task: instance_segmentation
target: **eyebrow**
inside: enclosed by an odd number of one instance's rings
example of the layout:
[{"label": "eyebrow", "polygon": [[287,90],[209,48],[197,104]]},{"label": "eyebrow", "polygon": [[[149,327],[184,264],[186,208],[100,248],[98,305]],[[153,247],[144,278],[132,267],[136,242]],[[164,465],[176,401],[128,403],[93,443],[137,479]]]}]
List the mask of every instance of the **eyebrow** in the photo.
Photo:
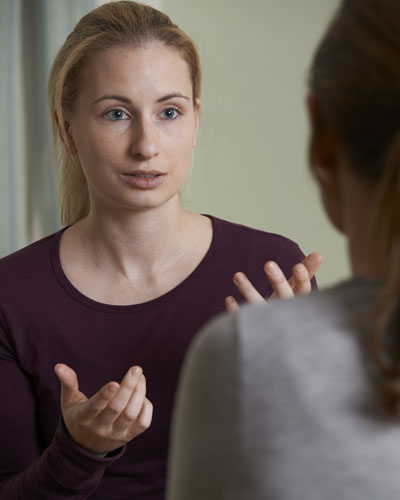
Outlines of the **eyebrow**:
[{"label": "eyebrow", "polygon": [[[123,96],[117,95],[105,95],[93,101],[92,104],[93,105],[105,100],[116,100],[127,104],[131,103],[130,99],[127,98]],[[155,102],[160,103],[161,103],[169,100],[173,98],[182,98],[187,100],[190,101],[190,98],[178,92],[176,92],[164,96],[160,98]]]},{"label": "eyebrow", "polygon": [[105,95],[97,99],[92,102],[92,105],[94,105],[104,100],[115,100],[120,101],[126,103],[130,103],[130,100],[127,98],[122,96],[116,95]]},{"label": "eyebrow", "polygon": [[173,98],[182,98],[187,100],[190,101],[190,98],[178,92],[176,93],[169,94],[167,95],[162,97],[155,102],[164,102]]}]

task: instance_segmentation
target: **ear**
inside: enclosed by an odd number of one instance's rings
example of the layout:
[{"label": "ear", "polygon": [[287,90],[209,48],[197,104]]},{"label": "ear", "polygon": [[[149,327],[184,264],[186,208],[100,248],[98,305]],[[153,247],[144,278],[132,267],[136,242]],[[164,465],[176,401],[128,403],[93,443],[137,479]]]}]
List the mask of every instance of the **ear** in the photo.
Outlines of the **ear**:
[{"label": "ear", "polygon": [[77,150],[74,142],[71,129],[71,125],[70,121],[64,118],[64,127],[60,126],[60,121],[56,111],[54,111],[54,117],[56,124],[59,136],[64,146],[71,156],[77,155]]},{"label": "ear", "polygon": [[309,163],[315,178],[318,183],[323,204],[326,212],[334,226],[339,230],[343,232],[344,223],[343,212],[343,197],[341,177],[341,173],[343,166],[343,155],[338,141],[330,130],[325,124],[322,119],[318,108],[318,104],[313,95],[308,95],[306,102],[310,126],[309,153]]},{"label": "ear", "polygon": [[195,121],[195,129],[193,145],[193,149],[196,145],[197,141],[197,135],[199,127],[200,114],[201,104],[201,100],[198,98],[195,103],[194,105]]}]

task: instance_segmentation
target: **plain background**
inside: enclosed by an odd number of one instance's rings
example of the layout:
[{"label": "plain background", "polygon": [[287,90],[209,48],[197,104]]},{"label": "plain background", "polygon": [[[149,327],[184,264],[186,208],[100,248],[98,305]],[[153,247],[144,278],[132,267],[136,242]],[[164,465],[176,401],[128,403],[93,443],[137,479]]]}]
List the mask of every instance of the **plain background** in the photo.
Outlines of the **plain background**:
[{"label": "plain background", "polygon": [[[315,48],[339,0],[153,0],[148,3],[164,11],[193,38],[200,52],[203,70],[202,109],[198,144],[194,152],[192,171],[183,195],[183,201],[188,209],[202,213],[208,213],[236,222],[284,235],[298,242],[305,253],[320,251],[325,259],[318,276],[320,286],[331,284],[349,275],[344,238],[331,227],[321,207],[317,188],[309,172],[307,158],[308,126],[305,108],[308,69]],[[58,228],[55,189],[48,186],[52,167],[44,94],[49,65],[58,47],[80,16],[103,1],[99,0],[0,0],[0,59],[2,70],[0,77],[0,152],[2,160],[0,167],[0,255],[4,255]],[[27,41],[27,29],[38,39],[35,47]],[[28,61],[22,47],[38,50]],[[37,85],[39,98],[32,97],[32,74]],[[40,140],[32,139],[33,129],[43,132]],[[27,109],[32,113],[32,103],[36,103],[31,121],[26,120]],[[27,67],[31,73],[27,81],[26,75]]]}]

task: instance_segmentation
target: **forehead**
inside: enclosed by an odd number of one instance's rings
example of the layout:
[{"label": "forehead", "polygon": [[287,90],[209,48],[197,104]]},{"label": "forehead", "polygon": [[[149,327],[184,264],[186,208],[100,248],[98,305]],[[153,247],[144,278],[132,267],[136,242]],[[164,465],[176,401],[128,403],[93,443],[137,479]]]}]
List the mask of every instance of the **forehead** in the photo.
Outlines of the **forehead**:
[{"label": "forehead", "polygon": [[141,47],[124,46],[112,48],[98,52],[90,56],[82,68],[80,78],[79,94],[101,97],[103,93],[127,94],[133,97],[147,97],[164,95],[176,90],[191,97],[192,84],[188,65],[178,50],[157,42],[153,42]]}]

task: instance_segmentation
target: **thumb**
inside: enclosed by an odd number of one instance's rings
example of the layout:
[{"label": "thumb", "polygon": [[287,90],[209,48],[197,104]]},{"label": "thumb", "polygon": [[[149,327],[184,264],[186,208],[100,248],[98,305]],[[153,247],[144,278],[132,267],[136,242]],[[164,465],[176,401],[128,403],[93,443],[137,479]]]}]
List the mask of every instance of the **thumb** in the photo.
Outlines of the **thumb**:
[{"label": "thumb", "polygon": [[56,374],[61,383],[61,407],[63,411],[73,404],[87,398],[79,391],[78,379],[74,370],[65,364],[59,363],[54,368]]}]

